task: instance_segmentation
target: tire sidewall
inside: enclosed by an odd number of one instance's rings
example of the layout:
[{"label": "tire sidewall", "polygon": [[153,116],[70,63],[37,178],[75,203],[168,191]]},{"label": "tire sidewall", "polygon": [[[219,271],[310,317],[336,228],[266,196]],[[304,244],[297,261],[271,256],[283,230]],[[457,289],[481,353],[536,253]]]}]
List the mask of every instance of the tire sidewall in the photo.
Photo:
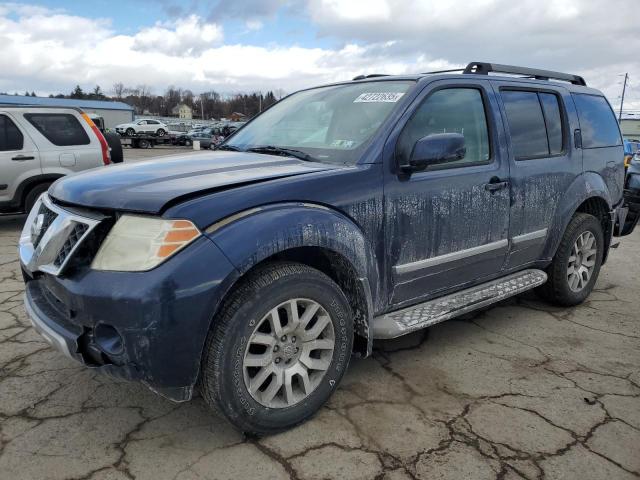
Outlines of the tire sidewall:
[{"label": "tire sidewall", "polygon": [[[219,361],[221,377],[220,384],[220,407],[227,416],[244,430],[259,433],[269,433],[289,428],[304,421],[313,415],[328,399],[336,388],[349,363],[353,339],[353,328],[349,304],[338,287],[319,278],[310,278],[306,275],[295,274],[280,279],[268,287],[259,290],[236,311],[230,329],[227,330]],[[243,373],[243,361],[248,341],[258,323],[269,310],[292,298],[307,298],[318,302],[329,314],[333,323],[335,338],[334,354],[330,366],[321,382],[309,396],[297,404],[290,407],[275,409],[266,407],[254,400],[245,385]]]},{"label": "tire sidewall", "polygon": [[[602,263],[604,251],[604,236],[601,225],[596,218],[592,216],[588,216],[570,231],[563,251],[559,253],[558,273],[563,275],[563,280],[558,286],[561,290],[560,294],[570,299],[572,304],[577,304],[583,302],[590,294],[597,280]],[[589,231],[596,237],[596,261],[594,270],[589,281],[585,287],[578,292],[572,291],[569,285],[566,273],[568,268],[569,259],[574,245],[579,236],[587,231]]]}]

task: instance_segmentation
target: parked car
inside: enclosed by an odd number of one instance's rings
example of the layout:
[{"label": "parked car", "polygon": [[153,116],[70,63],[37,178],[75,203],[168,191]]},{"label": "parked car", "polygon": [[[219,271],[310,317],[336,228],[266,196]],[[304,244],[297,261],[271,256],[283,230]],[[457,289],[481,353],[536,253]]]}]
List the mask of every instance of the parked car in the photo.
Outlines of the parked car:
[{"label": "parked car", "polygon": [[111,163],[109,147],[105,138],[88,116],[78,109],[70,108],[19,106],[0,106],[0,213],[21,213],[30,211],[40,195],[47,190],[53,181],[68,174]]},{"label": "parked car", "polygon": [[192,141],[200,141],[200,148],[206,149],[210,148],[213,149],[222,142],[224,138],[219,128],[215,127],[213,128],[209,128],[193,133],[190,137]]},{"label": "parked car", "polygon": [[172,145],[191,146],[193,142],[192,138],[187,133],[181,132],[171,132],[169,133]]},{"label": "parked car", "polygon": [[216,408],[242,431],[263,435],[290,428],[310,418],[337,388],[352,355],[369,356],[374,338],[394,338],[535,288],[549,301],[569,308],[587,299],[608,256],[612,236],[631,232],[629,208],[623,204],[623,145],[618,123],[606,98],[575,75],[474,62],[461,74],[428,74],[367,78],[304,90],[283,99],[245,125],[214,152],[164,159],[85,173],[60,180],[37,203],[26,222],[20,242],[20,257],[26,285],[25,307],[36,329],[64,354],[98,370],[143,383],[173,401],[189,400],[198,387],[206,403]]},{"label": "parked car", "polygon": [[149,134],[156,135],[160,137],[164,136],[169,130],[167,125],[157,120],[149,119],[145,119],[118,125],[115,128],[118,134],[130,136],[141,134]]}]

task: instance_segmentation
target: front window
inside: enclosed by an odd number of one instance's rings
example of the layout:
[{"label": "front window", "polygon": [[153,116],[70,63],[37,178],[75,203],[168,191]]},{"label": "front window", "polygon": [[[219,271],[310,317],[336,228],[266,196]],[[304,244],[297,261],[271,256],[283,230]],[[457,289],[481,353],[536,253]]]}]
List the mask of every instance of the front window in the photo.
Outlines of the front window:
[{"label": "front window", "polygon": [[414,83],[410,81],[377,81],[322,87],[296,93],[278,103],[247,125],[226,143],[227,147],[236,148],[243,151],[267,146],[279,148],[294,149],[307,155],[312,159],[334,163],[354,164],[358,159],[369,142],[400,100]]}]

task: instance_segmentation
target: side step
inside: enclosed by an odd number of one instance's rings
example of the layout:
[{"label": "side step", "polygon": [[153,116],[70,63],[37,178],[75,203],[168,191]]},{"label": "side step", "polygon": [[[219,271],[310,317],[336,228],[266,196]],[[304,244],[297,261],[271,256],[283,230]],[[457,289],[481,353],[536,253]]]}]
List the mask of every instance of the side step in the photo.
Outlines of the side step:
[{"label": "side step", "polygon": [[546,283],[547,277],[545,271],[534,269],[528,269],[478,285],[477,286],[380,316],[373,319],[373,335],[375,339],[391,339],[438,323],[503,300]]}]

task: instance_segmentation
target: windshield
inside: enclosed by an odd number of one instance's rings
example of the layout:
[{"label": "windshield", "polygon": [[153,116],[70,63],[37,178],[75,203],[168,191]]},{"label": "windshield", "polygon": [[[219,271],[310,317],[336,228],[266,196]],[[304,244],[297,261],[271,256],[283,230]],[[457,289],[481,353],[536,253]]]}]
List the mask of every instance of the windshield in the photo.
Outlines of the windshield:
[{"label": "windshield", "polygon": [[367,82],[318,88],[296,93],[282,100],[248,124],[226,143],[228,147],[245,150],[266,146],[293,149],[308,155],[312,159],[337,163],[355,164],[370,140],[401,98],[414,83],[409,81],[384,81],[382,82]]}]

